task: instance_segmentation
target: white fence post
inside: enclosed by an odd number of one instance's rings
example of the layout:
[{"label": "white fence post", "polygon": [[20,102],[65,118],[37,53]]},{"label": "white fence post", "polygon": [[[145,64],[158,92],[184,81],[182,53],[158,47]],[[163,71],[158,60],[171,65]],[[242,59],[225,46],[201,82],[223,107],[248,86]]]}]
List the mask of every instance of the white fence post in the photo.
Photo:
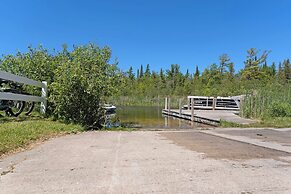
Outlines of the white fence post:
[{"label": "white fence post", "polygon": [[43,98],[43,102],[41,102],[40,111],[43,115],[44,114],[46,113],[47,105],[47,83],[48,82],[44,81],[42,83],[43,87],[42,85],[42,92],[41,97]]}]

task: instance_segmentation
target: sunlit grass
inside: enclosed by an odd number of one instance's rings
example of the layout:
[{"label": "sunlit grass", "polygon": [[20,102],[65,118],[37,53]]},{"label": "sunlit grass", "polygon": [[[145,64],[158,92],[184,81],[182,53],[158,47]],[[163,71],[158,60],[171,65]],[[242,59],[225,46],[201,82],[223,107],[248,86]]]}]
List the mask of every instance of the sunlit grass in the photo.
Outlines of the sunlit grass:
[{"label": "sunlit grass", "polygon": [[18,118],[14,118],[4,117],[0,119],[0,156],[4,154],[12,151],[26,146],[36,141],[41,139],[45,139],[62,134],[76,133],[85,130],[81,126],[77,125],[69,124],[65,124],[60,122],[42,118],[38,117],[32,117],[30,118],[26,116],[23,116]]},{"label": "sunlit grass", "polygon": [[261,120],[256,123],[254,123],[246,125],[238,124],[230,122],[225,121],[221,121],[221,127],[235,127],[246,128],[251,127],[249,128],[258,127],[265,127],[282,128],[290,128],[291,126],[291,117],[276,117],[274,118],[265,118]]}]

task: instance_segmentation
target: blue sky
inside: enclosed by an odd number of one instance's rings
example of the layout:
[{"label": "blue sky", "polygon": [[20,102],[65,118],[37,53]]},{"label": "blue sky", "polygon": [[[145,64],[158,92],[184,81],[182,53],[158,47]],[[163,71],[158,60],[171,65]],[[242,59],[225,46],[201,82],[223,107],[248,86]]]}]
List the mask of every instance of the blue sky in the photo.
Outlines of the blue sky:
[{"label": "blue sky", "polygon": [[285,0],[148,0],[110,0],[94,1],[84,0],[80,1],[66,0],[28,0],[24,1],[2,0],[0,15],[1,20],[0,37],[0,55],[14,53],[18,50],[26,52],[28,44],[37,47],[40,43],[46,48],[59,50],[64,42],[70,46],[84,44],[92,42],[101,46],[108,45],[113,49],[113,58],[118,58],[120,69],[127,70],[131,64],[135,69],[142,64],[150,64],[151,68],[157,71],[161,68],[166,68],[175,63],[180,64],[183,71],[188,68],[193,73],[197,64],[201,70],[213,63],[218,62],[218,56],[226,52],[235,63],[235,69],[242,68],[247,49],[254,47],[262,50],[272,50],[268,60],[271,63],[280,61],[291,56],[291,0]]}]

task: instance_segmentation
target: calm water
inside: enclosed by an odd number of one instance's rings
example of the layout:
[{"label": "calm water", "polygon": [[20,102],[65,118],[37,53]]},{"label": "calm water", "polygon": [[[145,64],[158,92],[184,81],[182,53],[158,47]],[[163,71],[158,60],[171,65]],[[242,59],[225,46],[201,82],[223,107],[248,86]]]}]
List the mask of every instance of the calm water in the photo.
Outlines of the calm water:
[{"label": "calm water", "polygon": [[167,129],[176,128],[184,129],[189,128],[206,127],[206,125],[201,124],[183,120],[171,117],[167,117],[162,115],[162,107],[154,106],[120,106],[118,107],[117,108],[117,116],[120,120],[122,124],[129,126],[145,128],[169,128]]}]

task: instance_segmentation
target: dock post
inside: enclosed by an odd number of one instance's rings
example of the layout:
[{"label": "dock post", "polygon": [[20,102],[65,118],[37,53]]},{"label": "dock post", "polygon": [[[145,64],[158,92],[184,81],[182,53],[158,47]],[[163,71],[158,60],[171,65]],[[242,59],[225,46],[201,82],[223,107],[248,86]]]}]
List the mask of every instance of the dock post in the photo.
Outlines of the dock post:
[{"label": "dock post", "polygon": [[182,101],[180,97],[179,102],[179,115],[181,118],[182,112]]},{"label": "dock post", "polygon": [[188,97],[187,102],[187,109],[190,110],[191,98]]},{"label": "dock post", "polygon": [[168,114],[170,114],[170,106],[171,100],[169,96],[168,101]]},{"label": "dock post", "polygon": [[168,98],[166,96],[165,101],[165,110],[169,109],[168,108]]},{"label": "dock post", "polygon": [[216,108],[216,105],[217,99],[215,96],[213,99],[213,110],[217,109]]},{"label": "dock post", "polygon": [[191,104],[191,121],[194,121],[194,98],[190,101],[192,101]]}]

